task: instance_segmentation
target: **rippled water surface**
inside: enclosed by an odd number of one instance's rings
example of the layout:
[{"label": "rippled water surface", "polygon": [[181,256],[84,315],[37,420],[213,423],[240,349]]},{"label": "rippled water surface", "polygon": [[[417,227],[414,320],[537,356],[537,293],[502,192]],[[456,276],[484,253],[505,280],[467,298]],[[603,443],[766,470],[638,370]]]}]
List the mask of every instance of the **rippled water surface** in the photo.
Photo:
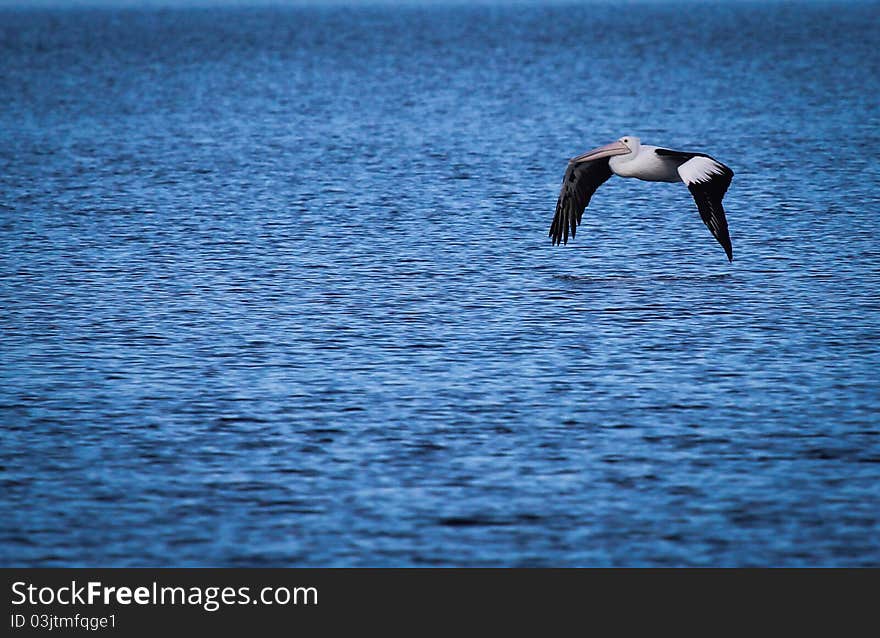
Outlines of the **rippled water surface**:
[{"label": "rippled water surface", "polygon": [[[0,11],[0,420],[0,562],[5,565],[492,566],[561,565],[876,565],[880,562],[880,288],[878,123],[880,10],[876,4],[659,4],[433,8]],[[554,249],[547,235],[566,158],[628,133],[651,143],[711,153],[737,171],[726,202],[736,258],[731,265],[706,230],[685,187],[612,178],[595,196],[574,243]]]}]

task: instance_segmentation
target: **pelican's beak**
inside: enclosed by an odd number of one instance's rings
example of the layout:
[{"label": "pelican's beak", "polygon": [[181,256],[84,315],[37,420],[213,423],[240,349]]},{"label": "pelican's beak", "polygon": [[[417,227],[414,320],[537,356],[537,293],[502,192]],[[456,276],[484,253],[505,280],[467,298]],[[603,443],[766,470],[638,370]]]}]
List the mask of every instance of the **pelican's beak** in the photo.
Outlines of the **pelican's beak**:
[{"label": "pelican's beak", "polygon": [[570,163],[578,163],[595,160],[612,156],[625,154],[631,152],[629,148],[620,141],[617,141],[592,150],[571,159]]}]

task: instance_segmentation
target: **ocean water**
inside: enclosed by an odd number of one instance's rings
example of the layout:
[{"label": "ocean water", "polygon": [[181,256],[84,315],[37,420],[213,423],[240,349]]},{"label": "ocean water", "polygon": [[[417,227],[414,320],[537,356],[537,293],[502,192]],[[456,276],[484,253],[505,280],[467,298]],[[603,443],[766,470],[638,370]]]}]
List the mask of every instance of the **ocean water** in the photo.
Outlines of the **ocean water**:
[{"label": "ocean water", "polygon": [[[456,566],[876,565],[880,562],[880,162],[880,5],[846,3],[608,3],[561,5],[190,9],[0,10],[0,519],[0,564],[30,566]],[[547,235],[567,158],[628,133],[648,143],[712,154],[737,172],[725,201],[735,250],[732,265],[705,229],[685,186],[613,178],[597,191],[575,241],[553,248]]]}]

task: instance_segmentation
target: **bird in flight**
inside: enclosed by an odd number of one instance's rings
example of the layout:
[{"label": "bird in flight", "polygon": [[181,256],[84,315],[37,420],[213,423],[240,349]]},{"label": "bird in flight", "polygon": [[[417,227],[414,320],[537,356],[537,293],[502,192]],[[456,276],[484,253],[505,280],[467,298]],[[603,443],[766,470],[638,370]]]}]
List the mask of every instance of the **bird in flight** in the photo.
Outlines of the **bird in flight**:
[{"label": "bird in flight", "polygon": [[664,182],[684,182],[695,200],[702,220],[724,249],[729,261],[733,260],[732,247],[722,201],[734,175],[731,169],[708,155],[700,153],[679,151],[641,144],[638,137],[626,136],[613,143],[594,149],[570,160],[564,176],[555,214],[549,233],[554,245],[566,244],[570,235],[574,239],[584,211],[595,191],[614,174],[622,177]]}]

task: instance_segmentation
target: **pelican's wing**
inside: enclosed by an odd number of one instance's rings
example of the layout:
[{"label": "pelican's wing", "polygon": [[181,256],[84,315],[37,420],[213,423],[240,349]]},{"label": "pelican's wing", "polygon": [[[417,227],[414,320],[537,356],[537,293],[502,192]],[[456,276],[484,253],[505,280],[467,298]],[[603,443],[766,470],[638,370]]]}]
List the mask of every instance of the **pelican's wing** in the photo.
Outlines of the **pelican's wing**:
[{"label": "pelican's wing", "polygon": [[576,234],[576,228],[580,224],[584,210],[589,203],[592,196],[601,184],[608,180],[612,175],[609,163],[609,157],[578,163],[570,162],[566,170],[556,207],[556,211],[549,233],[554,245],[567,244],[569,233],[573,239]]},{"label": "pelican's wing", "polygon": [[732,245],[722,201],[735,173],[728,167],[705,154],[679,152],[666,149],[657,149],[656,154],[680,161],[677,171],[693,196],[704,224],[708,227],[712,234],[724,249],[729,261],[732,261]]}]

